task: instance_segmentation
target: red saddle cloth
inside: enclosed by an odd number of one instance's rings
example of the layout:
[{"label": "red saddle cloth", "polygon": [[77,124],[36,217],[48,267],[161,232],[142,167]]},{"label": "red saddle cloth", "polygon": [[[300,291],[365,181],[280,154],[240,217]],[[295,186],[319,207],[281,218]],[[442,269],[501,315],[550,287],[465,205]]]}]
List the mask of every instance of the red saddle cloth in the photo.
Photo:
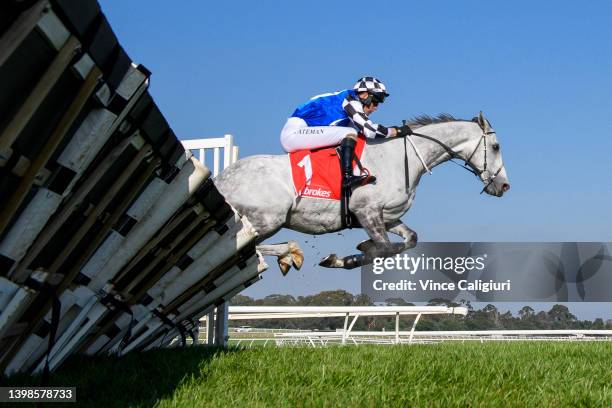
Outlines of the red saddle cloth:
[{"label": "red saddle cloth", "polygon": [[[294,188],[297,196],[333,200],[341,200],[341,188],[342,178],[338,154],[336,152],[336,147],[330,147],[316,150],[301,150],[289,154]],[[365,144],[365,136],[359,135],[355,150],[356,156],[361,160]]]}]

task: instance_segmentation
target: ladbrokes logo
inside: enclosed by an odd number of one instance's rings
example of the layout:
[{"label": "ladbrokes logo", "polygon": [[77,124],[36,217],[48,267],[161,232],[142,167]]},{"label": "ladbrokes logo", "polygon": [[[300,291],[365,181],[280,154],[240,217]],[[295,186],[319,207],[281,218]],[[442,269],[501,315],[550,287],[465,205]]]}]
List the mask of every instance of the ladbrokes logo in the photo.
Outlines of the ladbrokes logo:
[{"label": "ladbrokes logo", "polygon": [[332,195],[330,190],[326,190],[320,187],[316,188],[317,189],[311,188],[310,188],[306,186],[302,194],[304,196],[322,198],[328,198]]}]

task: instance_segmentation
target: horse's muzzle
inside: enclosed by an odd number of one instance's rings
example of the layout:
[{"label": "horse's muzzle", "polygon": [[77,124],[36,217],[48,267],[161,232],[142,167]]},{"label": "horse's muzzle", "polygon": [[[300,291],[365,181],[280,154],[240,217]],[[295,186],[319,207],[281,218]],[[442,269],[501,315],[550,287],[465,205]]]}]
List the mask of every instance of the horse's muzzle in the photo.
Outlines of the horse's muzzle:
[{"label": "horse's muzzle", "polygon": [[503,183],[494,183],[494,189],[495,191],[493,195],[497,196],[498,197],[502,197],[510,188],[510,184],[506,182],[501,182]]},{"label": "horse's muzzle", "polygon": [[490,184],[486,185],[483,191],[490,195],[498,197],[502,197],[506,191],[507,192],[510,188],[510,184],[508,182],[499,180],[499,182],[491,182]]}]

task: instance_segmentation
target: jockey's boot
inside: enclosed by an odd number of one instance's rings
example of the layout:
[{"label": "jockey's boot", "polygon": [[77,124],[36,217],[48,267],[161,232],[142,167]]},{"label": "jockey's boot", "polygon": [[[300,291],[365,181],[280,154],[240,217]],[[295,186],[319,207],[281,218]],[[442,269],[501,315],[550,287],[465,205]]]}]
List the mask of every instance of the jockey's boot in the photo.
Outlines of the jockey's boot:
[{"label": "jockey's boot", "polygon": [[355,186],[366,184],[369,182],[374,181],[373,177],[369,175],[363,175],[355,176],[353,173],[353,160],[356,141],[351,138],[345,137],[341,143],[341,162],[343,178],[342,187],[344,189],[349,189]]}]

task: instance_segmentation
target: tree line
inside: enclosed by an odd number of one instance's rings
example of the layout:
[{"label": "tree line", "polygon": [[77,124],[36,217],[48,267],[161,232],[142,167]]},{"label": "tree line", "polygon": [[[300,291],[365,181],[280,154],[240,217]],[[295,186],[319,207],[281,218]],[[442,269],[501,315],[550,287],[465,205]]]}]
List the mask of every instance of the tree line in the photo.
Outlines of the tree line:
[{"label": "tree line", "polygon": [[[523,306],[515,317],[510,311],[502,312],[495,305],[489,304],[480,309],[473,308],[469,301],[454,302],[444,299],[432,299],[427,305],[442,305],[452,307],[463,306],[468,308],[468,316],[432,315],[422,316],[417,326],[417,330],[426,331],[469,330],[505,330],[566,329],[612,329],[612,320],[604,322],[602,318],[597,318],[593,321],[577,319],[565,305],[555,304],[547,311],[536,311],[529,306]],[[332,290],[306,296],[298,296],[275,294],[266,296],[262,300],[239,294],[233,297],[230,304],[237,306],[370,306],[374,304],[368,296],[363,294],[354,295],[344,290]],[[249,326],[255,328],[272,328],[318,330],[334,330],[342,328],[344,324],[344,317],[326,317],[322,318],[309,318],[230,321],[230,326]],[[357,321],[353,330],[395,330],[395,316],[362,316]],[[386,300],[385,305],[406,306],[414,305],[400,298]],[[400,316],[400,325],[402,329],[412,325],[414,316]]]}]

